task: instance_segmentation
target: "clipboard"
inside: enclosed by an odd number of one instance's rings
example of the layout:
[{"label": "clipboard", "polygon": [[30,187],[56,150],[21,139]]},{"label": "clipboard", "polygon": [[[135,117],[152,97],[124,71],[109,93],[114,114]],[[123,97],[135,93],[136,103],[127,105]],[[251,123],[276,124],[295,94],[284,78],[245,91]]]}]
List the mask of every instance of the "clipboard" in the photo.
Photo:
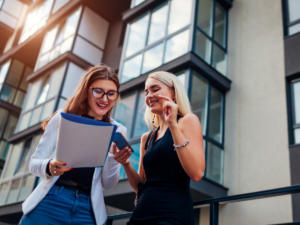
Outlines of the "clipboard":
[{"label": "clipboard", "polygon": [[117,129],[116,125],[79,116],[62,112],[59,123],[58,132],[58,138],[56,148],[56,159],[66,163],[68,167],[78,168],[83,167],[103,167],[113,140]]}]

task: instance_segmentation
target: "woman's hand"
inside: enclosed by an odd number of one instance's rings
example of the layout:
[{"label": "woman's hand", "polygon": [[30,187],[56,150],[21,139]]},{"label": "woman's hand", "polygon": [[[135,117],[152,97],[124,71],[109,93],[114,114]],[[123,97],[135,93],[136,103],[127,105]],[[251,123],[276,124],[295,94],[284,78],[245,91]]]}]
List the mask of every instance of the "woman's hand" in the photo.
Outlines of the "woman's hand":
[{"label": "woman's hand", "polygon": [[178,109],[178,105],[170,98],[165,96],[159,95],[158,96],[159,98],[163,100],[164,100],[163,107],[163,111],[165,119],[165,120],[170,128],[172,126],[174,125],[177,125],[177,119]]},{"label": "woman's hand", "polygon": [[64,172],[67,172],[73,169],[72,167],[65,167],[63,168],[59,166],[66,166],[66,163],[58,161],[55,159],[54,159],[50,161],[49,165],[49,169],[52,176],[59,176],[64,174]]},{"label": "woman's hand", "polygon": [[128,165],[130,162],[129,157],[130,157],[132,153],[130,149],[131,148],[126,147],[120,150],[117,148],[115,143],[113,143],[113,157],[116,161],[124,166],[124,165]]}]

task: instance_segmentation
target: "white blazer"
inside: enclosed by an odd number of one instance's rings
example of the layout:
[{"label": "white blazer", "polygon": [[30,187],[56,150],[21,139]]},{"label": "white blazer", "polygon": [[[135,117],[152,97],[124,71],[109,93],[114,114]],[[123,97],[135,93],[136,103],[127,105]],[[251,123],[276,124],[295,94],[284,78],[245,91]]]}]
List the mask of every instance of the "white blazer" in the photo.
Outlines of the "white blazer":
[{"label": "white blazer", "polygon": [[[29,170],[33,175],[44,178],[24,202],[22,205],[23,214],[27,214],[36,207],[39,203],[46,195],[53,185],[58,180],[59,176],[53,176],[49,177],[46,172],[46,168],[52,154],[55,159],[58,128],[60,115],[63,111],[61,108],[57,113],[49,122],[42,137],[41,138],[34,154],[33,154],[29,163]],[[114,187],[117,183],[119,179],[120,165],[117,161],[114,160],[112,154],[108,153],[107,159],[105,163],[104,167],[97,167],[94,172],[91,190],[91,201],[97,225],[104,224],[107,218],[103,194],[103,189],[105,190]],[[114,124],[118,126],[117,131],[121,133],[126,139],[127,133],[127,129],[123,126],[114,120],[112,120]]]}]

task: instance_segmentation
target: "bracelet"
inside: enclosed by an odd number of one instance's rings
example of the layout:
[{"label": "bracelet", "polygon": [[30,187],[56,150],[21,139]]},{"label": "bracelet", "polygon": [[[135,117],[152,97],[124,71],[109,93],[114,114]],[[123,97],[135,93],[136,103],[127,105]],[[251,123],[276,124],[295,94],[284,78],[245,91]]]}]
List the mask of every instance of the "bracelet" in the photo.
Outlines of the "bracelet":
[{"label": "bracelet", "polygon": [[181,147],[185,147],[188,143],[189,145],[189,141],[187,138],[186,141],[183,145],[177,145],[173,144],[174,148],[174,151],[176,151],[176,148],[180,149]]}]

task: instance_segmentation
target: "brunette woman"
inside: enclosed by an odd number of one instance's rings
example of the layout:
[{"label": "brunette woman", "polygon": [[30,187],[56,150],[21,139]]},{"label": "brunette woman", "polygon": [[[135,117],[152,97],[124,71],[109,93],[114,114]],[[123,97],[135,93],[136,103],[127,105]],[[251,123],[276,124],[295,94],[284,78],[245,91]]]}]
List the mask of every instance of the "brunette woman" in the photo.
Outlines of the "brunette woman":
[{"label": "brunette woman", "polygon": [[167,72],[155,72],[150,74],[145,83],[146,106],[145,119],[147,124],[151,124],[155,130],[149,133],[145,133],[141,138],[140,157],[140,161],[138,173],[134,169],[125,153],[117,150],[114,154],[114,158],[124,166],[126,172],[131,186],[138,196],[137,204],[128,225],[146,225],[150,224],[171,225],[194,225],[193,206],[190,191],[190,178],[194,181],[198,181],[202,178],[205,167],[202,132],[200,123],[198,117],[191,113],[191,109],[185,89],[177,77]]},{"label": "brunette woman", "polygon": [[[114,70],[103,64],[88,69],[83,76],[73,96],[69,98],[63,108],[54,113],[52,117],[43,123],[44,133],[29,163],[29,169],[32,174],[43,178],[42,182],[39,184],[23,204],[23,210],[24,214],[20,222],[21,225],[37,224],[42,225],[63,225],[67,224],[72,225],[93,225],[97,224],[101,225],[105,222],[107,217],[105,207],[103,193],[102,189],[107,189],[111,188],[117,184],[119,177],[120,164],[113,159],[113,151],[117,151],[114,144],[108,155],[104,167],[90,168],[83,168],[59,167],[66,164],[55,159],[57,137],[60,114],[64,112],[114,124],[118,126],[117,132],[121,132],[126,137],[127,132],[126,128],[118,123],[110,117],[112,109],[119,99],[119,80]],[[128,157],[131,153],[127,150],[125,156]]]}]

